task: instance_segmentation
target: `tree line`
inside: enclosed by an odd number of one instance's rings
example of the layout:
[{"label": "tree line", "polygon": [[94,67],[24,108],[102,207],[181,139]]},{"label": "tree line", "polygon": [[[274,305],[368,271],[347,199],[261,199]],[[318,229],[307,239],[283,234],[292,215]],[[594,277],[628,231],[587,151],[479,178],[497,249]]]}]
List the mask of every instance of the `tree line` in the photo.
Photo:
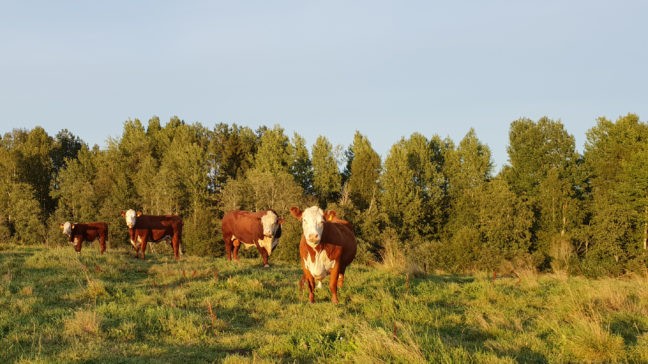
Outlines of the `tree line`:
[{"label": "tree line", "polygon": [[324,136],[319,136],[310,149],[298,133],[288,136],[280,125],[253,129],[235,124],[219,123],[210,128],[173,117],[164,126],[156,116],[145,124],[137,119],[124,122],[122,136],[108,139],[106,148],[92,147],[65,128],[52,137],[43,128],[15,129],[0,138],[0,241],[21,244],[66,244],[58,227],[61,222],[107,221],[111,227],[109,240],[112,247],[128,245],[127,230],[118,212],[132,207],[150,214],[178,214],[185,220],[183,243],[188,254],[222,256],[224,252],[219,223],[224,212],[235,209],[255,210],[271,208],[286,218],[282,240],[271,259],[297,260],[300,224],[289,217],[289,207],[314,205],[333,210],[353,224],[358,238],[361,259],[381,260],[387,252],[401,252],[409,264],[423,271],[443,270],[457,272],[496,268],[504,263],[546,271],[557,270],[592,276],[645,272],[648,259],[648,124],[632,113],[612,121],[602,117],[587,131],[583,154],[576,150],[574,137],[567,132],[562,123],[545,117],[535,121],[523,117],[510,123],[507,164],[495,175],[489,147],[480,141],[472,128],[458,143],[435,135],[428,137],[416,132],[395,142],[383,161],[368,139],[357,130],[349,147],[335,146]]}]

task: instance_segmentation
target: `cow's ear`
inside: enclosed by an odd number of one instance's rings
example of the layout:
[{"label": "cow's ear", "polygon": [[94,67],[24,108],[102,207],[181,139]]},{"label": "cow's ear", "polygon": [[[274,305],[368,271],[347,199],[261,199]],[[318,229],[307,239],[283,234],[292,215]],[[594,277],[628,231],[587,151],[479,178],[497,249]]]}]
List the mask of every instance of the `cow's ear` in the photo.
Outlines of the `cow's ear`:
[{"label": "cow's ear", "polygon": [[336,211],[332,210],[331,210],[324,212],[324,217],[326,221],[333,221],[334,218],[336,218]]},{"label": "cow's ear", "polygon": [[121,210],[120,215],[121,217],[125,217],[125,211],[123,210]]},{"label": "cow's ear", "polygon": [[283,224],[285,220],[283,219],[285,218],[279,218],[277,222],[277,223],[281,225],[282,224]]},{"label": "cow's ear", "polygon": [[71,224],[71,229],[74,229],[76,225],[76,223],[72,223],[74,224]]},{"label": "cow's ear", "polygon": [[137,211],[136,216],[139,217],[143,215],[142,211]]},{"label": "cow's ear", "polygon": [[294,206],[290,208],[290,211],[291,215],[300,220],[301,220],[302,216],[302,212],[298,207]]},{"label": "cow's ear", "polygon": [[59,228],[63,229],[62,228],[64,227],[64,223],[60,223]]}]

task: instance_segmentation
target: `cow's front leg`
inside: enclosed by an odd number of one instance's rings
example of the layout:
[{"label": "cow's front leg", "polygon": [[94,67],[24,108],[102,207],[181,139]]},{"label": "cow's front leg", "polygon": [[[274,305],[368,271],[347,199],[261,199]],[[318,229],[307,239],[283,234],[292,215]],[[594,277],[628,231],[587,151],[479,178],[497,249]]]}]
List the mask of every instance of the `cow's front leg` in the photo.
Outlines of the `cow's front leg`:
[{"label": "cow's front leg", "polygon": [[302,281],[306,281],[308,283],[309,293],[309,300],[310,304],[315,302],[314,298],[315,280],[314,278],[308,269],[303,269],[304,275],[303,273]]},{"label": "cow's front leg", "polygon": [[267,249],[260,247],[257,243],[257,248],[262,258],[265,269],[269,267],[268,258],[268,254],[266,250]]},{"label": "cow's front leg", "polygon": [[237,261],[239,260],[238,255],[238,253],[241,243],[238,239],[234,239],[233,242],[234,247],[233,250],[233,259]]}]

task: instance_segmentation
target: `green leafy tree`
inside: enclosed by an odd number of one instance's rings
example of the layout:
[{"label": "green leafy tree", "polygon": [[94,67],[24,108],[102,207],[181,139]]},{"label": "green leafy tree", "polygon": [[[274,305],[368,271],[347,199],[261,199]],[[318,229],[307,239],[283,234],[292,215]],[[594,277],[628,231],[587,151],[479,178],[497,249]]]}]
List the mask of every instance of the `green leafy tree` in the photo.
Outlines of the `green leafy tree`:
[{"label": "green leafy tree", "polygon": [[589,181],[591,189],[592,203],[591,242],[588,246],[584,261],[585,272],[592,275],[609,274],[619,274],[633,266],[645,267],[644,237],[646,233],[646,184],[645,180],[646,154],[646,145],[648,141],[648,125],[640,121],[637,115],[629,114],[613,122],[601,117],[596,126],[588,131],[584,157],[586,165],[591,177]]},{"label": "green leafy tree", "polygon": [[211,185],[210,189],[215,192],[219,192],[229,178],[234,179],[244,176],[247,171],[253,167],[254,163],[254,158],[258,145],[257,137],[251,129],[246,127],[241,127],[234,124],[231,126],[221,123],[216,125],[213,131],[208,148],[208,162],[210,166]]},{"label": "green leafy tree", "polygon": [[331,202],[335,201],[340,197],[341,189],[341,177],[335,157],[333,153],[333,148],[330,142],[324,136],[319,136],[312,148],[313,182],[313,190],[320,206],[324,208]]},{"label": "green leafy tree", "polygon": [[377,196],[378,190],[377,185],[382,168],[380,155],[372,148],[370,141],[356,130],[353,142],[347,154],[349,161],[347,169],[349,194],[354,206],[362,211],[367,209],[371,203]]},{"label": "green leafy tree", "polygon": [[461,141],[456,149],[450,145],[445,154],[444,173],[447,179],[447,189],[449,200],[449,221],[447,227],[451,233],[459,230],[463,227],[475,227],[478,218],[479,200],[485,191],[486,185],[491,179],[492,166],[491,153],[489,147],[479,141],[474,130],[470,129]]},{"label": "green leafy tree", "polygon": [[545,117],[536,122],[526,119],[515,120],[510,126],[508,151],[510,165],[503,170],[502,174],[516,194],[524,198],[534,212],[531,250],[536,253],[541,268],[547,268],[552,259],[561,258],[554,253],[569,240],[568,233],[582,223],[583,215],[579,211],[581,193],[584,181],[577,180],[577,164],[580,158],[575,149],[574,137],[567,133],[562,123]]},{"label": "green leafy tree", "polygon": [[302,188],[305,194],[314,194],[313,187],[313,168],[309,153],[305,143],[305,139],[297,133],[294,133],[293,140],[293,155],[289,170],[295,180]]},{"label": "green leafy tree", "polygon": [[431,238],[437,238],[444,221],[445,188],[446,182],[441,170],[443,163],[441,150],[445,147],[437,136],[430,141],[420,134],[415,133],[408,139],[403,139],[392,147],[385,161],[384,171],[379,182],[383,189],[380,200],[382,209],[389,217],[390,223],[397,231],[401,240],[408,240],[416,237]]},{"label": "green leafy tree", "polygon": [[254,168],[262,172],[276,173],[280,171],[289,172],[289,168],[291,164],[290,158],[293,154],[292,150],[292,146],[287,136],[285,136],[284,131],[279,125],[275,125],[273,129],[267,129],[262,131],[260,136],[258,148],[255,158],[255,163]]}]

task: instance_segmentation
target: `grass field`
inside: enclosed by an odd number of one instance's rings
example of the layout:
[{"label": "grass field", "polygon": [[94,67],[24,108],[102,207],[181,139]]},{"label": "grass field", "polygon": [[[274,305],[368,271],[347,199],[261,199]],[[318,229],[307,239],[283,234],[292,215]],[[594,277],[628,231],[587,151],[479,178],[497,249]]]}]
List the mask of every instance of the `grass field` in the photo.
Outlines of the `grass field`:
[{"label": "grass field", "polygon": [[327,287],[316,292],[316,304],[308,304],[307,290],[300,291],[297,283],[301,274],[298,264],[274,263],[270,269],[261,268],[260,259],[243,259],[235,264],[220,258],[186,256],[176,263],[169,254],[150,253],[145,261],[134,259],[131,250],[109,250],[101,257],[95,244],[85,248],[79,257],[71,247],[52,248],[0,245],[0,362],[38,363],[43,362],[161,362],[176,363],[323,362],[479,363],[648,362],[648,279],[644,277],[592,280],[583,278],[522,272],[521,279],[506,278],[490,281],[488,273],[473,276],[435,275],[416,277],[378,267],[351,264],[337,305],[332,305]]}]

